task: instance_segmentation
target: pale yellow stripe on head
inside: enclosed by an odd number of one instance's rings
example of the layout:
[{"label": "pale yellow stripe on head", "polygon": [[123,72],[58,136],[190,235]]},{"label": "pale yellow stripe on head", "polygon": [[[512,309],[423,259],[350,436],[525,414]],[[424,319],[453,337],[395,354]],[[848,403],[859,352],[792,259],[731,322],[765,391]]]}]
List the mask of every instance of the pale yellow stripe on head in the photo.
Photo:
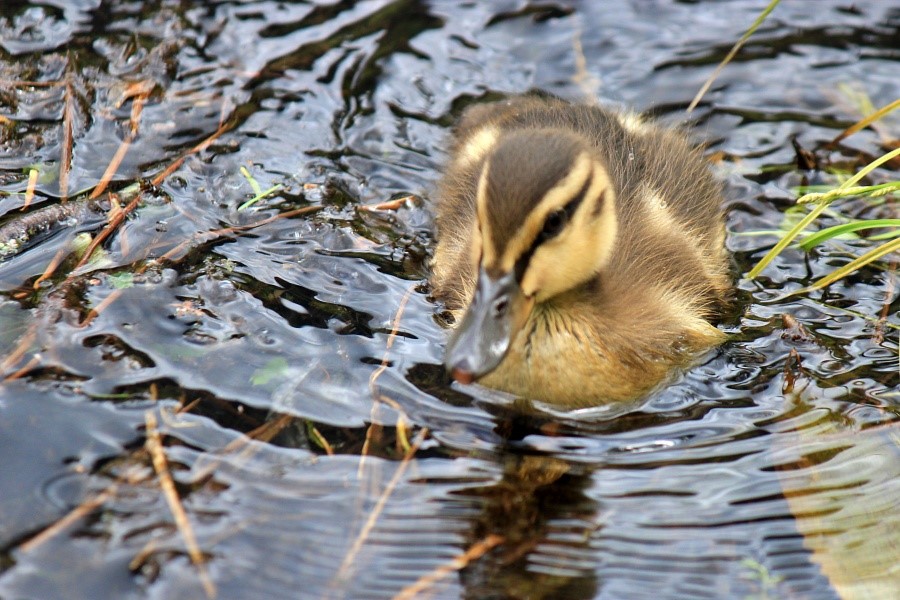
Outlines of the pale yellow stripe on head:
[{"label": "pale yellow stripe on head", "polygon": [[500,131],[495,127],[485,127],[472,135],[462,144],[455,158],[456,162],[465,165],[471,165],[477,162],[486,156],[495,146],[499,137]]},{"label": "pale yellow stripe on head", "polygon": [[[521,282],[521,288],[526,295],[535,296],[539,303],[586,281],[606,266],[611,259],[618,232],[618,222],[616,216],[616,199],[607,174],[603,167],[592,161],[589,186],[582,201],[565,230],[557,237],[538,248],[531,260]],[[595,211],[602,194],[603,198],[599,216]]]},{"label": "pale yellow stripe on head", "polygon": [[480,245],[481,263],[486,266],[494,266],[497,262],[497,254],[490,228],[490,224],[487,213],[487,182],[490,165],[490,161],[485,161],[478,183],[476,195],[476,217],[475,230],[472,236],[480,238]]},{"label": "pale yellow stripe on head", "polygon": [[541,230],[548,215],[552,212],[561,208],[574,198],[582,188],[590,175],[593,167],[593,161],[587,153],[582,152],[575,161],[573,167],[565,177],[555,186],[549,190],[531,212],[517,234],[513,236],[506,248],[500,265],[505,273],[511,271],[519,257],[527,251]]}]

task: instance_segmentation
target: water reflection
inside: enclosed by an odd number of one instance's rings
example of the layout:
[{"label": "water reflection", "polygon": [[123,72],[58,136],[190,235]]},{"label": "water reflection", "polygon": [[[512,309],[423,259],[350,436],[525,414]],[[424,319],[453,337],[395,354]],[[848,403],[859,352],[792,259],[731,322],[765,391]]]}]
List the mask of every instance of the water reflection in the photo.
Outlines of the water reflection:
[{"label": "water reflection", "polygon": [[598,590],[590,541],[601,527],[602,520],[598,505],[584,494],[591,481],[587,474],[575,475],[567,462],[549,456],[504,454],[502,458],[502,479],[487,488],[465,492],[479,498],[482,504],[479,515],[472,523],[469,540],[471,546],[493,534],[503,540],[498,548],[461,573],[466,598],[508,597],[549,598],[593,598]]}]

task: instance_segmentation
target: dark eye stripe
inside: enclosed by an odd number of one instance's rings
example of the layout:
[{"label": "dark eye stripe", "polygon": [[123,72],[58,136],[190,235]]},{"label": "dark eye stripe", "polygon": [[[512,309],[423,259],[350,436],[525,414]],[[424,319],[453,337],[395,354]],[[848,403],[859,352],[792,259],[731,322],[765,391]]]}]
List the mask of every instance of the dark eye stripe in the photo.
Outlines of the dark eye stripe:
[{"label": "dark eye stripe", "polygon": [[[535,239],[527,251],[521,255],[516,262],[514,267],[516,280],[521,283],[521,281],[533,255],[541,244],[555,236],[557,232],[552,235],[544,235],[543,230]],[[582,187],[572,200],[569,201],[562,209],[566,223],[570,221],[580,205],[583,201],[592,182],[593,174],[587,178],[587,179]]]},{"label": "dark eye stripe", "polygon": [[601,193],[596,204],[593,209],[593,217],[598,217],[601,213],[606,201],[606,190],[601,192]]}]

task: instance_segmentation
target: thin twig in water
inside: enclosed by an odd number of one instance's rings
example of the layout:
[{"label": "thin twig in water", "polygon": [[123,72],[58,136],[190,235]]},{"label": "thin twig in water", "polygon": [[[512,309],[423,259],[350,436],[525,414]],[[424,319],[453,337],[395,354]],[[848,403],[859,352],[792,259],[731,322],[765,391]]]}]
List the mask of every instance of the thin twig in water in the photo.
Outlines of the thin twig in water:
[{"label": "thin twig in water", "polygon": [[698,92],[686,110],[689,113],[693,111],[712,84],[724,68],[734,57],[744,44],[781,0],[771,0],[769,4],[751,25],[741,38],[734,45],[726,56],[710,76]]},{"label": "thin twig in water", "polygon": [[203,243],[238,232],[245,231],[259,227],[280,219],[293,217],[299,215],[321,210],[325,207],[319,206],[309,206],[274,215],[251,224],[229,227],[211,231],[203,232],[194,235],[192,239],[186,240],[173,248],[160,257],[160,261],[174,260],[177,255],[194,244]]},{"label": "thin twig in water", "polygon": [[144,104],[149,96],[149,92],[134,97],[133,102],[130,120],[130,127],[129,132],[118,147],[116,152],[104,172],[99,183],[90,194],[89,198],[94,199],[100,196],[106,189],[109,183],[115,175],[121,163],[138,133],[139,124]]},{"label": "thin twig in water", "polygon": [[[160,261],[174,260],[177,255],[192,244],[211,240],[238,231],[243,231],[264,225],[275,220],[319,210],[323,207],[316,206],[314,207],[306,207],[278,214],[249,225],[231,227],[200,234],[191,239],[185,241],[170,250],[160,257]],[[87,325],[94,319],[106,308],[122,295],[121,290],[115,290],[99,304],[91,309],[85,319],[79,324],[83,327]],[[120,223],[125,215],[135,209],[140,199],[140,194],[118,213],[116,223],[110,223],[101,235],[109,231]],[[92,252],[100,242],[100,234],[93,241],[86,252]],[[135,274],[141,274],[150,266],[146,264],[135,270]],[[79,265],[84,262],[84,257]]]},{"label": "thin twig in water", "polygon": [[74,273],[88,262],[91,256],[98,246],[110,236],[124,221],[126,216],[135,210],[142,200],[142,194],[140,191],[125,207],[111,216],[106,226],[93,240],[78,263],[73,270]]},{"label": "thin twig in water", "polygon": [[359,211],[370,212],[385,211],[398,210],[408,203],[416,204],[419,200],[417,196],[412,195],[408,195],[396,199],[370,205],[364,204],[357,205],[356,208]]},{"label": "thin twig in water", "polygon": [[[392,322],[392,329],[387,341],[385,352],[380,365],[371,375],[369,381],[369,390],[373,397],[380,401],[383,396],[377,393],[375,386],[377,380],[387,367],[389,352],[399,331],[400,322],[406,305],[415,289],[414,284],[405,293],[399,305]],[[370,414],[370,425],[366,433],[366,438],[361,453],[358,475],[362,476],[365,458],[368,453],[371,439],[376,432],[381,429],[375,423],[380,403],[376,401],[372,406]],[[404,413],[396,402],[389,403],[404,417]]]},{"label": "thin twig in water", "polygon": [[216,598],[216,589],[205,567],[205,559],[197,543],[196,538],[186,512],[179,498],[174,481],[168,468],[167,461],[162,445],[161,437],[158,430],[156,416],[148,410],[145,414],[146,434],[146,448],[151,457],[162,491],[187,548],[188,554],[198,570],[202,586],[208,598]]},{"label": "thin twig in water", "polygon": [[861,130],[880,119],[887,114],[900,107],[900,97],[889,104],[866,116],[842,132],[826,145],[826,148],[833,148],[837,143]]},{"label": "thin twig in water", "polygon": [[284,413],[274,420],[266,422],[254,429],[246,433],[245,437],[239,438],[229,443],[224,449],[223,453],[228,453],[233,452],[239,448],[245,446],[249,441],[254,440],[264,442],[269,442],[286,427],[294,421],[295,417]]},{"label": "thin twig in water", "polygon": [[332,582],[333,584],[345,580],[349,574],[353,563],[363,545],[368,538],[378,519],[383,511],[388,499],[405,473],[413,457],[429,432],[427,428],[422,428],[416,437],[409,450],[395,470],[394,474],[382,493],[369,515],[359,534],[342,562],[340,567]]},{"label": "thin twig in water", "polygon": [[503,537],[496,534],[491,534],[472,546],[462,554],[428,574],[424,575],[413,584],[400,591],[392,600],[414,600],[420,594],[451,573],[461,570],[504,541]]},{"label": "thin twig in water", "polygon": [[37,290],[43,282],[51,277],[63,260],[69,253],[69,248],[63,247],[58,250],[47,266],[44,271],[35,281],[32,287]]},{"label": "thin twig in water", "polygon": [[328,456],[334,456],[334,451],[331,445],[318,429],[314,426],[310,424],[309,427],[309,432],[314,442],[322,448]]},{"label": "thin twig in water", "polygon": [[49,540],[58,535],[69,526],[94,511],[115,495],[117,490],[117,484],[113,484],[98,494],[84,501],[65,516],[48,527],[35,536],[19,546],[19,549],[23,552],[31,552]]},{"label": "thin twig in water", "polygon": [[115,289],[105,298],[98,304],[90,309],[84,319],[79,324],[80,327],[85,327],[91,323],[104,310],[119,298],[122,294],[122,290]]},{"label": "thin twig in water", "polygon": [[204,150],[212,144],[219,137],[233,127],[233,123],[224,123],[212,134],[183,154],[177,159],[171,163],[168,167],[158,174],[151,180],[152,184],[157,186],[164,182],[167,177],[178,169],[188,157]]},{"label": "thin twig in water", "polygon": [[[27,332],[21,337],[16,347],[0,364],[0,373],[5,373],[11,369],[21,360],[28,351],[32,343],[36,340],[37,334],[37,321],[32,321]],[[7,376],[4,380],[10,379]]]},{"label": "thin twig in water", "polygon": [[211,462],[198,469],[196,479],[201,480],[210,476],[217,470],[224,459],[224,455],[234,453],[246,447],[245,453],[237,458],[245,461],[248,457],[259,450],[249,443],[255,441],[268,442],[296,419],[292,416],[284,414],[273,420],[267,422],[248,432],[243,436],[232,441],[223,448],[219,456],[215,457]]},{"label": "thin twig in water", "polygon": [[29,169],[29,176],[26,189],[26,193],[23,205],[20,210],[21,211],[27,210],[33,200],[36,184],[38,179],[39,171],[35,168]]},{"label": "thin twig in water", "polygon": [[10,381],[18,379],[23,376],[40,363],[41,357],[36,354],[23,366],[13,373],[6,377],[4,381]]},{"label": "thin twig in water", "polygon": [[74,97],[74,91],[71,79],[71,73],[67,71],[65,86],[65,98],[63,116],[63,131],[59,171],[59,191],[61,202],[66,203],[68,196],[68,188],[73,146]]},{"label": "thin twig in water", "polygon": [[61,533],[73,523],[89,514],[117,494],[119,485],[123,483],[134,484],[144,481],[147,477],[145,469],[130,469],[125,472],[113,483],[99,493],[81,503],[66,515],[18,547],[24,552],[31,552],[41,545]]}]

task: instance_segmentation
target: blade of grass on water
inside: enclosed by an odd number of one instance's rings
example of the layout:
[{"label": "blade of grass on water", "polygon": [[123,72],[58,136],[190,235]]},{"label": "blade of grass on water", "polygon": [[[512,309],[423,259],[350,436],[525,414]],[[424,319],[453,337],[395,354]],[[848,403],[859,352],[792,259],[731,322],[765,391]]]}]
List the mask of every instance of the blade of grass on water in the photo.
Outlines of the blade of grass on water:
[{"label": "blade of grass on water", "polygon": [[[753,279],[761,273],[771,262],[780,253],[816,218],[822,213],[829,204],[831,200],[823,198],[822,194],[809,194],[797,200],[798,204],[809,202],[810,198],[820,201],[818,205],[789,231],[760,261],[747,275],[748,279]],[[870,172],[882,164],[890,160],[896,156],[900,155],[900,147],[874,160],[852,177],[836,188],[835,192],[851,188]]]},{"label": "blade of grass on water", "polygon": [[869,186],[857,186],[846,188],[827,188],[820,191],[816,191],[806,190],[804,194],[797,202],[799,204],[804,204],[821,201],[830,202],[844,197],[857,196],[880,197],[900,190],[900,182],[895,181]]},{"label": "blade of grass on water", "polygon": [[734,57],[747,40],[756,30],[777,5],[779,4],[780,0],[771,0],[767,7],[763,10],[750,27],[736,43],[710,76],[698,92],[686,110],[689,113],[693,111],[712,84],[724,68]]},{"label": "blade of grass on water", "polygon": [[823,288],[835,282],[853,272],[895,251],[900,251],[900,239],[897,239],[880,246],[868,252],[819,280],[810,286],[803,288],[789,295],[795,295],[805,293]]},{"label": "blade of grass on water", "polygon": [[769,265],[769,263],[779,254],[811,223],[826,209],[827,205],[825,202],[818,205],[781,238],[777,244],[767,253],[747,275],[750,280],[756,277]]},{"label": "blade of grass on water", "polygon": [[900,229],[900,219],[871,219],[873,220],[860,221],[838,225],[821,230],[805,238],[798,244],[802,249],[807,250],[828,240],[843,235],[866,229],[895,227]]},{"label": "blade of grass on water", "polygon": [[[897,148],[874,160],[852,177],[840,185],[837,189],[844,190],[853,186],[876,168],[885,163],[900,155],[900,148]],[[802,197],[799,201],[798,202],[802,201]]]},{"label": "blade of grass on water", "polygon": [[257,202],[262,199],[282,189],[283,186],[281,184],[277,184],[266,190],[260,190],[254,197],[242,204],[238,207],[238,211],[242,211],[250,207]]},{"label": "blade of grass on water", "polygon": [[878,110],[868,115],[844,131],[833,139],[828,146],[833,146],[843,139],[861,130],[876,121],[880,119],[887,114],[900,107],[900,97],[894,101]]}]

